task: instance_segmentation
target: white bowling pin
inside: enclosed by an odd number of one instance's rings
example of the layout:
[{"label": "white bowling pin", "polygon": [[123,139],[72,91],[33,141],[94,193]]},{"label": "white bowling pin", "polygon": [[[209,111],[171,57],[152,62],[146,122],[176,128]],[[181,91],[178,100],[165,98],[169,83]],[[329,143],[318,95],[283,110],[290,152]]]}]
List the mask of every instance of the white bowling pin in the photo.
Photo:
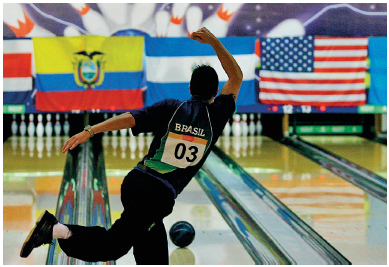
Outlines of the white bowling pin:
[{"label": "white bowling pin", "polygon": [[25,136],[26,134],[27,128],[25,120],[25,115],[23,114],[21,114],[21,121],[19,131],[20,129],[20,134],[21,136]]},{"label": "white bowling pin", "polygon": [[13,153],[11,154],[16,155],[16,151],[18,144],[18,138],[16,136],[12,136],[11,139],[11,144]]},{"label": "white bowling pin", "polygon": [[240,115],[239,114],[235,114],[233,115],[233,119],[232,128],[233,136],[240,136],[241,134],[240,117]]},{"label": "white bowling pin", "polygon": [[46,136],[52,136],[53,130],[53,126],[51,120],[51,114],[47,114],[46,117],[47,123],[46,121],[45,130]]},{"label": "white bowling pin", "polygon": [[248,134],[248,129],[247,118],[247,114],[242,114],[241,117],[242,119],[240,123],[241,127],[241,130],[242,136],[247,136]]},{"label": "white bowling pin", "polygon": [[35,132],[34,117],[34,115],[32,114],[30,114],[29,117],[28,131],[28,135],[31,137],[34,136]]},{"label": "white bowling pin", "polygon": [[[118,132],[118,130],[113,130],[115,131],[110,131],[112,132],[112,136],[117,136]],[[112,116],[112,117],[116,117],[116,116],[115,112]]]},{"label": "white bowling pin", "polygon": [[183,29],[183,25],[182,24],[185,13],[190,4],[191,3],[173,3],[171,15],[170,19],[170,23],[168,27],[167,36],[170,37],[178,37],[187,36]]},{"label": "white bowling pin", "polygon": [[68,114],[63,115],[65,116],[65,120],[63,126],[65,136],[68,136],[70,131],[70,125],[68,119]]},{"label": "white bowling pin", "polygon": [[56,122],[54,128],[55,134],[56,136],[60,136],[61,132],[61,127],[62,129],[60,122],[60,114],[56,114]]},{"label": "white bowling pin", "polygon": [[203,19],[203,12],[200,7],[196,6],[190,6],[185,16],[186,18],[186,24],[187,32],[188,36],[190,36],[192,32],[199,30],[201,28],[201,24]]},{"label": "white bowling pin", "polygon": [[224,130],[223,131],[223,135],[226,136],[230,136],[231,130],[231,128],[230,121],[228,121],[225,126]]},{"label": "white bowling pin", "polygon": [[43,120],[43,116],[42,114],[38,114],[38,123],[36,129],[36,133],[38,137],[42,137],[44,134],[44,128],[42,120]]},{"label": "white bowling pin", "polygon": [[120,136],[126,137],[127,135],[128,130],[126,127],[125,129],[121,129],[120,132]]},{"label": "white bowling pin", "polygon": [[153,136],[151,135],[147,135],[146,137],[146,141],[147,147],[151,147],[150,146],[153,140]]},{"label": "white bowling pin", "polygon": [[151,22],[153,14],[157,4],[155,3],[134,3],[132,9],[130,20],[130,26],[131,28],[146,31],[145,23]]},{"label": "white bowling pin", "polygon": [[109,20],[115,24],[115,26],[120,26],[124,25],[127,21],[128,13],[128,4],[126,3],[97,3],[98,6],[104,17]]},{"label": "white bowling pin", "polygon": [[13,136],[16,136],[18,131],[18,126],[16,120],[16,114],[14,114],[12,115],[13,119],[11,126],[11,132]]},{"label": "white bowling pin", "polygon": [[257,134],[257,135],[261,135],[262,131],[262,127],[263,129],[261,121],[260,117],[261,119],[261,114],[257,114],[257,120],[258,118],[256,126]]},{"label": "white bowling pin", "polygon": [[104,20],[103,16],[99,13],[96,11],[92,9],[85,3],[70,3],[79,13],[81,17],[84,26],[87,31],[91,34],[99,35],[108,36],[110,35],[110,31],[108,26]]},{"label": "white bowling pin", "polygon": [[52,32],[40,26],[35,24],[35,23],[26,13],[23,9],[22,5],[18,3],[3,3],[3,21],[14,33],[18,38],[25,37],[49,37],[56,36]]},{"label": "white bowling pin", "polygon": [[256,128],[254,120],[254,115],[252,112],[249,116],[250,120],[249,129],[249,134],[252,136],[256,135],[255,134]]},{"label": "white bowling pin", "polygon": [[207,28],[217,37],[224,37],[227,35],[229,23],[230,23],[231,18],[236,11],[244,4],[242,3],[223,3],[217,12],[209,17],[205,20],[203,22],[202,26],[203,26]]},{"label": "white bowling pin", "polygon": [[125,136],[120,136],[120,142],[121,152],[122,150],[121,158],[124,159],[126,158],[127,140],[127,137]]},{"label": "white bowling pin", "polygon": [[168,12],[164,10],[156,12],[154,20],[155,21],[156,31],[156,37],[166,37],[167,33],[167,28],[168,30],[170,16]]},{"label": "white bowling pin", "polygon": [[42,154],[44,147],[44,141],[42,136],[38,136],[37,139],[37,144],[38,158],[42,158]]}]

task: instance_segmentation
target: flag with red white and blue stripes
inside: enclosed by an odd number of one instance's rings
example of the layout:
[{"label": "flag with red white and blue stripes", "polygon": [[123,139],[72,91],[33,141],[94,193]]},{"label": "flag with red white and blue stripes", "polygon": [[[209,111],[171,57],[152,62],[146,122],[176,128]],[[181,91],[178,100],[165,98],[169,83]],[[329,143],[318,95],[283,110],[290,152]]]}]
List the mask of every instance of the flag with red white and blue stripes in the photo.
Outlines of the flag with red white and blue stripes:
[{"label": "flag with red white and blue stripes", "polygon": [[324,37],[303,36],[299,37],[273,38],[260,38],[260,49],[261,67],[259,73],[259,99],[262,104],[325,106],[357,106],[366,104],[366,90],[365,81],[367,61],[368,38],[362,37],[357,38],[349,37]]}]

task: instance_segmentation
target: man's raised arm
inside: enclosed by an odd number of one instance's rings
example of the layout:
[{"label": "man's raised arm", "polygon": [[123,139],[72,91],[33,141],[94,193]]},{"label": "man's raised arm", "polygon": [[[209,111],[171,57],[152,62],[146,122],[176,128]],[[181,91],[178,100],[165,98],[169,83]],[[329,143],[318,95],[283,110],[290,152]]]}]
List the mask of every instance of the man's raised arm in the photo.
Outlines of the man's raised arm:
[{"label": "man's raised arm", "polygon": [[222,66],[226,73],[229,79],[224,85],[222,89],[220,94],[231,94],[234,96],[234,100],[236,101],[243,78],[243,74],[239,66],[234,58],[228,51],[221,43],[219,39],[212,34],[209,30],[204,27],[191,34],[190,38],[204,44],[210,44],[216,53]]}]

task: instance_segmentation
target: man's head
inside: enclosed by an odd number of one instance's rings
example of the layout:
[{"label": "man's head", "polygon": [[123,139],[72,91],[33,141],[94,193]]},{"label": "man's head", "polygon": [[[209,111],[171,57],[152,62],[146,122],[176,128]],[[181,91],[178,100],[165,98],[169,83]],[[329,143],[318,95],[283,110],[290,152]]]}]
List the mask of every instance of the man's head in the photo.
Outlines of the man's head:
[{"label": "man's head", "polygon": [[195,95],[201,96],[208,100],[217,95],[219,82],[217,73],[211,66],[205,65],[200,65],[195,68],[192,74],[190,84],[190,94]]}]

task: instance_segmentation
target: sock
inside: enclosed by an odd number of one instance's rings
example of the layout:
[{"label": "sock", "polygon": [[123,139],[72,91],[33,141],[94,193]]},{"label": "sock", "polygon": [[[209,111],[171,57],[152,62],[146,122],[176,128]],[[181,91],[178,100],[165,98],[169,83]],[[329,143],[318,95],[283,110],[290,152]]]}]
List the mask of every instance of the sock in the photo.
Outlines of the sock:
[{"label": "sock", "polygon": [[72,234],[70,230],[67,226],[60,223],[58,223],[54,225],[53,230],[53,238],[60,239],[68,239]]}]

